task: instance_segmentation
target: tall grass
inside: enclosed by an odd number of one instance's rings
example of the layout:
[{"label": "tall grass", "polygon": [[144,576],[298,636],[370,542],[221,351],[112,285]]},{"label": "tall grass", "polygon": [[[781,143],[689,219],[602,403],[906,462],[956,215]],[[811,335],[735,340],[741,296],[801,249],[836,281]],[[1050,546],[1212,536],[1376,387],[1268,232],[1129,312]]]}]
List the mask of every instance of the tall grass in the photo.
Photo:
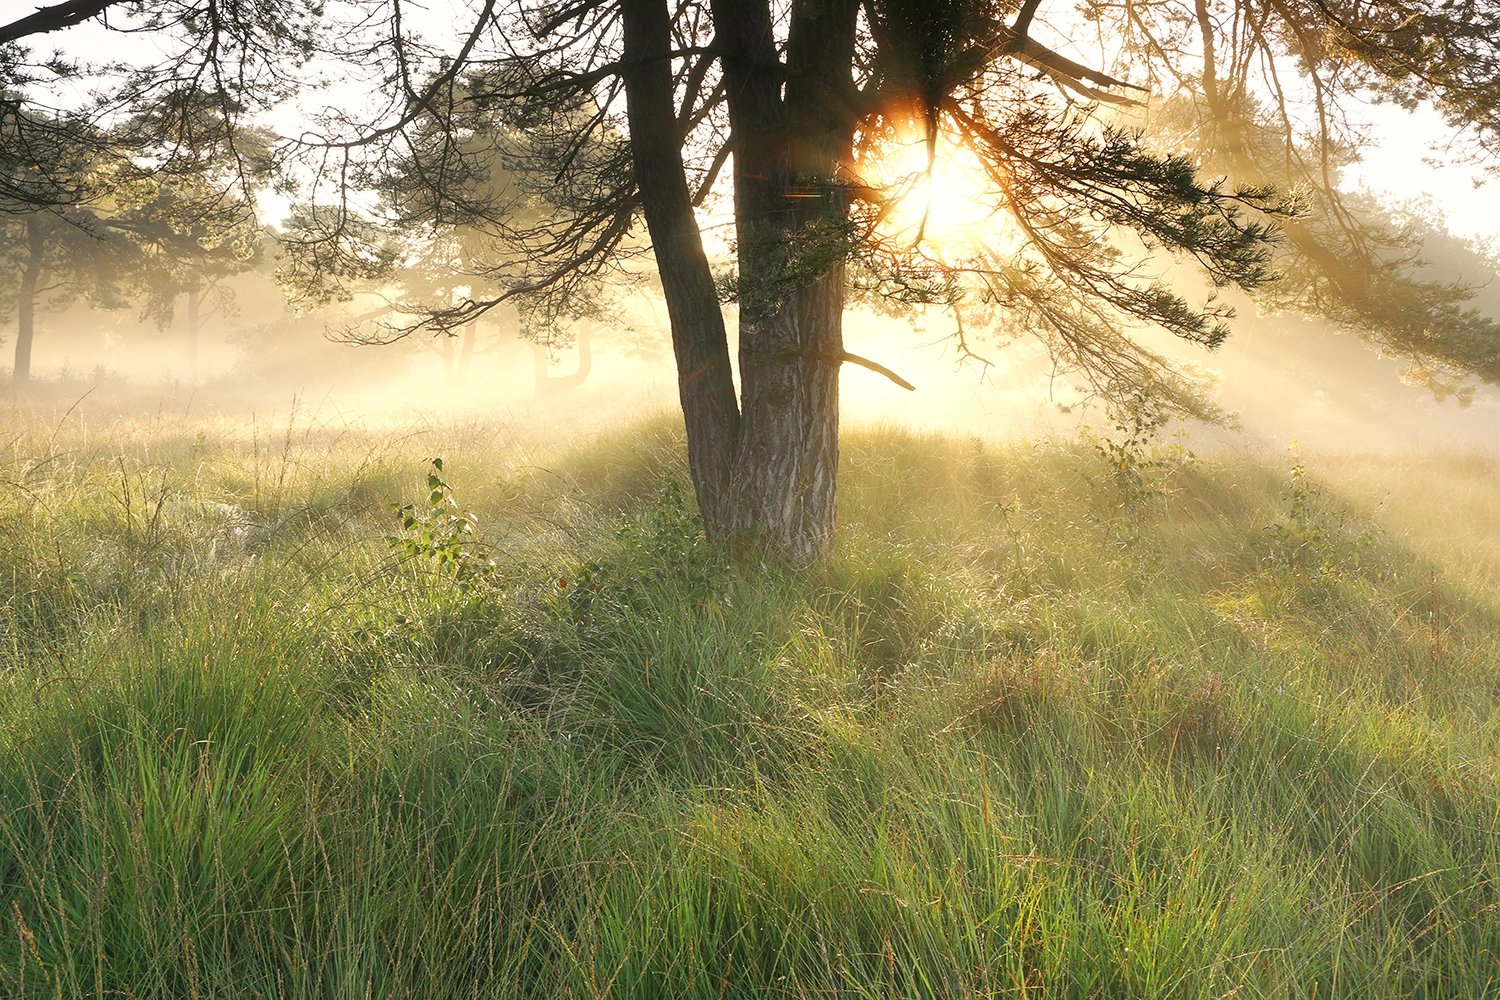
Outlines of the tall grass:
[{"label": "tall grass", "polygon": [[[1371,461],[1329,456],[1295,483],[1283,468],[1234,455],[1161,468],[1146,483],[1121,481],[1086,443],[989,444],[879,430],[845,434],[840,549],[826,564],[796,572],[709,549],[696,528],[671,418],[550,450],[476,425],[418,425],[404,435],[299,417],[253,428],[173,417],[86,430],[57,415],[12,411],[0,481],[0,995],[76,997],[454,997],[1479,996],[1500,993],[1500,797],[1496,793],[1500,636],[1492,576],[1457,564],[1451,522],[1422,512],[1450,495],[1487,496],[1500,478],[1494,459],[1442,455],[1386,464],[1391,497],[1371,501]],[[451,566],[386,540],[403,534],[391,506],[422,500],[427,459],[438,453],[456,500],[481,526],[465,557],[497,564],[460,587]],[[1471,547],[1500,538],[1500,513],[1477,501],[1463,510]],[[1440,467],[1442,492],[1420,486]]]}]

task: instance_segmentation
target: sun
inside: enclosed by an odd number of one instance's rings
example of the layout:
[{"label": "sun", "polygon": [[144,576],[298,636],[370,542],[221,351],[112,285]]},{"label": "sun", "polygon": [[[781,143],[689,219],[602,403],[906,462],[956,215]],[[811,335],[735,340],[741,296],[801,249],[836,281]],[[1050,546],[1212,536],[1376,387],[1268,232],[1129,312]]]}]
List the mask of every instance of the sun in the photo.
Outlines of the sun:
[{"label": "sun", "polygon": [[907,243],[940,260],[953,263],[1010,236],[1013,226],[999,190],[973,152],[961,144],[939,138],[930,168],[925,139],[920,136],[892,143],[871,156],[865,179],[890,199],[881,221],[881,232],[897,243]]}]

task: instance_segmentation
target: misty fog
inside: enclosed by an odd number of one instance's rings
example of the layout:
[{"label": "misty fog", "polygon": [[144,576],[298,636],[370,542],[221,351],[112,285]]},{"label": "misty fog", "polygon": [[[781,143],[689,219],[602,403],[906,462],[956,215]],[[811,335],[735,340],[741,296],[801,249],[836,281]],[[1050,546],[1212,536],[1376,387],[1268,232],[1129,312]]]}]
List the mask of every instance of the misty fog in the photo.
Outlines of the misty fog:
[{"label": "misty fog", "polygon": [[[82,305],[38,311],[33,384],[23,395],[68,405],[87,393],[86,409],[99,413],[185,408],[229,416],[284,411],[292,399],[374,425],[431,413],[489,415],[562,430],[609,426],[635,412],[676,407],[675,379],[664,307],[657,296],[637,288],[620,288],[610,322],[580,324],[550,348],[521,339],[514,314],[499,309],[449,338],[421,334],[385,346],[344,343],[357,318],[380,304],[373,294],[300,314],[287,303],[264,268],[226,280],[230,293],[200,319],[196,374],[192,370],[186,317],[181,302],[163,329],[131,309],[103,310]],[[1429,388],[1403,383],[1401,362],[1380,357],[1354,335],[1319,319],[1260,314],[1252,303],[1240,301],[1233,335],[1217,353],[1160,336],[1142,338],[1173,361],[1200,366],[1220,379],[1215,401],[1231,416],[1226,427],[1191,426],[1193,448],[1300,446],[1315,449],[1409,448],[1431,446],[1500,448],[1500,390],[1478,385],[1469,399],[1437,399]],[[972,357],[959,356],[952,317],[935,309],[897,320],[856,308],[845,317],[847,349],[885,365],[916,385],[913,393],[864,368],[846,364],[840,382],[846,422],[885,422],[951,434],[997,438],[1071,432],[1081,424],[1100,426],[1103,416],[1068,375],[1055,373],[1044,347],[1023,336],[1008,344],[971,331]],[[1472,255],[1460,279],[1480,287],[1474,304],[1488,316],[1500,317],[1500,291],[1491,274],[1475,273]]]}]

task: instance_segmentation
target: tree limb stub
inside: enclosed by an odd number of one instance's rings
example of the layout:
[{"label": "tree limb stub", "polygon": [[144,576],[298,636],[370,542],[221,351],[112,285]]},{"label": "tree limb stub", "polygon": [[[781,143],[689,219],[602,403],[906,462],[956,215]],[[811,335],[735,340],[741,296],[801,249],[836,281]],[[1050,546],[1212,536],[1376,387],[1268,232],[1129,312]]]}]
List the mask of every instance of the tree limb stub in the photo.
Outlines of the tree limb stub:
[{"label": "tree limb stub", "polygon": [[778,353],[783,357],[794,357],[837,364],[850,363],[860,366],[884,376],[908,391],[915,391],[917,387],[890,369],[870,359],[847,352],[835,353],[810,351],[801,349],[789,349]]}]

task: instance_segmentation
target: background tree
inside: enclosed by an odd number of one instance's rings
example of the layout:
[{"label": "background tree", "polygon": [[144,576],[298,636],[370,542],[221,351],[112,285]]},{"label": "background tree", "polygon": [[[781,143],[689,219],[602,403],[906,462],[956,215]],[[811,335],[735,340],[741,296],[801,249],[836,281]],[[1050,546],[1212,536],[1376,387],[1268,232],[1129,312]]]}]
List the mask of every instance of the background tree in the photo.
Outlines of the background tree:
[{"label": "background tree", "polygon": [[[218,281],[242,269],[260,246],[253,191],[267,182],[270,163],[266,134],[237,125],[237,115],[255,104],[250,98],[229,100],[221,73],[230,65],[253,70],[251,55],[222,38],[208,41],[211,53],[192,43],[169,64],[146,71],[113,70],[115,89],[101,87],[96,97],[64,107],[37,102],[49,82],[102,82],[97,73],[56,55],[38,61],[20,44],[0,44],[0,220],[8,220],[2,235],[19,278],[14,298],[19,320],[14,378],[28,379],[36,300],[49,287],[114,309],[135,298],[158,323],[170,322],[176,297],[189,296],[189,367],[193,369],[204,294],[226,296]],[[185,7],[175,23],[211,35],[229,30],[198,23]],[[164,11],[151,14],[145,28],[159,29],[169,22]],[[68,4],[69,19],[82,13],[78,4]],[[245,87],[256,79],[253,72],[237,81]],[[200,49],[196,72],[192,53]]]},{"label": "background tree", "polygon": [[[187,365],[191,381],[197,381],[200,332],[214,314],[227,315],[234,307],[234,294],[226,280],[255,267],[265,253],[267,240],[259,225],[257,206],[235,182],[244,161],[217,162],[211,157],[198,161],[179,161],[170,176],[157,182],[153,198],[103,221],[106,226],[131,240],[140,251],[132,283],[134,296],[142,302],[144,315],[163,329],[173,322],[178,299],[186,298]],[[190,172],[185,167],[190,162],[196,168]]]},{"label": "background tree", "polygon": [[12,381],[20,385],[30,380],[37,310],[63,308],[80,298],[107,309],[128,305],[126,287],[139,265],[140,247],[105,223],[103,215],[139,200],[150,188],[134,163],[114,155],[108,139],[83,122],[58,119],[42,121],[13,108],[0,112],[0,128],[23,137],[15,146],[0,145],[0,256],[8,280],[0,301],[17,319]]},{"label": "background tree", "polygon": [[[1500,30],[1500,12],[1464,5],[1397,3],[1304,5],[1276,2],[1262,5],[1117,1],[1088,3],[1088,15],[1120,24],[1124,63],[1162,95],[1146,117],[1155,144],[1195,158],[1200,171],[1300,194],[1301,212],[1281,222],[1275,264],[1280,280],[1260,290],[1259,301],[1271,308],[1327,317],[1363,337],[1384,354],[1406,360],[1411,378],[1445,395],[1475,376],[1493,384],[1500,379],[1500,325],[1469,307],[1473,286],[1429,276],[1420,266],[1424,246],[1448,240],[1441,228],[1424,219],[1395,220],[1389,212],[1343,191],[1342,172],[1358,159],[1364,141],[1350,96],[1397,101],[1410,108],[1431,100],[1459,131],[1451,153],[1483,165],[1495,152],[1500,76],[1493,39]],[[1166,53],[1197,50],[1192,73]],[[1286,76],[1286,57],[1295,57],[1298,72]]]},{"label": "background tree", "polygon": [[[815,557],[832,539],[840,365],[865,362],[843,350],[841,317],[849,296],[951,309],[959,320],[988,314],[1040,334],[1059,359],[1108,397],[1148,390],[1181,409],[1203,411],[1193,385],[1131,334],[1150,325],[1211,348],[1223,340],[1232,310],[1209,296],[1193,302],[1160,279],[1158,256],[1197,262],[1212,284],[1268,293],[1275,304],[1327,311],[1448,378],[1494,377],[1492,329],[1463,309],[1464,290],[1416,279],[1407,238],[1354,217],[1337,196],[1337,167],[1361,139],[1339,123],[1349,100],[1379,94],[1408,103],[1430,101],[1469,133],[1476,156],[1494,153],[1499,102],[1492,14],[1429,0],[1327,0],[1257,4],[1219,0],[1089,0],[1079,21],[1036,0],[581,1],[566,3],[485,0],[448,43],[415,36],[400,4],[372,9],[318,37],[385,96],[368,114],[340,108],[285,149],[307,177],[318,228],[296,247],[311,278],[342,261],[359,189],[375,190],[398,159],[429,196],[406,198],[440,220],[475,190],[453,179],[480,175],[471,137],[487,134],[514,145],[515,181],[498,202],[545,192],[549,215],[492,219],[504,266],[467,301],[431,312],[428,323],[445,329],[522,296],[535,316],[565,316],[589,286],[643,247],[631,234],[643,216],[669,311],[695,489],[709,532],[717,538],[758,538],[799,561]],[[936,252],[922,223],[906,226],[898,209],[941,153],[967,157],[1001,223],[959,255]],[[199,12],[175,23],[195,53],[222,29],[248,53],[278,37],[217,8],[145,4],[149,24],[167,25],[159,10]],[[712,273],[698,213],[729,163],[736,267]],[[1080,65],[1042,42],[1048,15],[1053,33],[1085,29],[1101,38],[1099,67]],[[927,167],[891,178],[892,153],[914,140],[925,145]],[[720,297],[739,306],[738,388],[733,377]],[[1174,99],[1185,127],[1167,122]]]}]

